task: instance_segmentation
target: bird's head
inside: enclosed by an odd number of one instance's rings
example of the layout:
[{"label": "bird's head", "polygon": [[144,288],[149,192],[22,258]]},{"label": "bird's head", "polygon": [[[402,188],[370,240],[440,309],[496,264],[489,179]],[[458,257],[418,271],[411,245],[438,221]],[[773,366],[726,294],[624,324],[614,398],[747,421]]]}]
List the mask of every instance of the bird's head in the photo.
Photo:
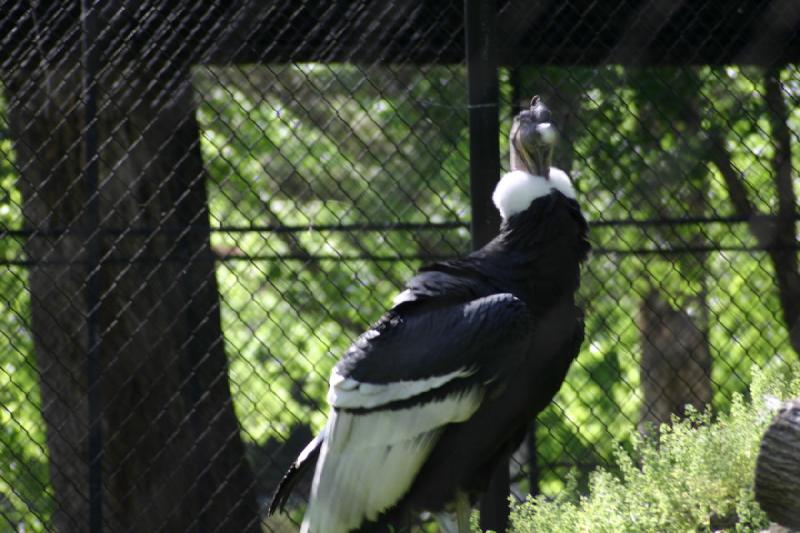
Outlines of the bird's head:
[{"label": "bird's head", "polygon": [[504,221],[527,209],[535,199],[547,195],[555,189],[570,199],[575,199],[575,191],[567,174],[561,170],[549,166],[557,135],[555,128],[552,124],[550,112],[538,96],[534,96],[528,109],[523,111],[515,118],[511,128],[510,139],[510,161],[511,171],[503,176],[497,185],[493,194],[493,200]]},{"label": "bird's head", "polygon": [[510,137],[511,170],[521,170],[533,175],[549,179],[550,162],[554,146],[557,139],[557,133],[551,122],[551,114],[538,95],[532,98],[529,109],[523,111],[515,117],[511,128]]}]

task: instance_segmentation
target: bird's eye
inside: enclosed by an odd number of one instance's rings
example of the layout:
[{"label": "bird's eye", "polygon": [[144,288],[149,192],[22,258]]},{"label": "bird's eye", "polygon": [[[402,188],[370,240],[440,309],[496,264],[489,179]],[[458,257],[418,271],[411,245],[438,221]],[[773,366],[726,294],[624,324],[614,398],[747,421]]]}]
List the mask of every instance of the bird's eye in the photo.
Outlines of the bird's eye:
[{"label": "bird's eye", "polygon": [[536,131],[539,136],[544,143],[549,144],[553,144],[557,139],[557,132],[550,122],[546,122],[536,125]]}]

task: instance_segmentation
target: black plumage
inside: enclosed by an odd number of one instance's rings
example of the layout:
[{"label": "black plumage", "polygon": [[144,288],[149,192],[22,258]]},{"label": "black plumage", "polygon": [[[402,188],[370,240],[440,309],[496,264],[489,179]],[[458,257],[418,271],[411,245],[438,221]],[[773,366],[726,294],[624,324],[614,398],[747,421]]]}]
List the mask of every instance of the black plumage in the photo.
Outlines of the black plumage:
[{"label": "black plumage", "polygon": [[[485,247],[459,259],[424,266],[407,284],[393,308],[355,342],[334,369],[329,397],[332,407],[332,417],[320,436],[304,451],[277,490],[270,512],[284,503],[299,474],[317,461],[312,501],[303,529],[317,533],[348,531],[386,531],[389,524],[401,528],[415,511],[442,511],[459,498],[473,501],[485,491],[493,469],[518,447],[533,419],[555,396],[583,340],[583,317],[573,298],[579,284],[579,266],[588,253],[587,224],[575,200],[555,186],[533,193],[531,204],[503,221],[500,234]],[[549,178],[525,176],[529,179],[549,185]]]},{"label": "black plumage", "polygon": [[[574,293],[578,285],[578,266],[588,253],[587,226],[575,202],[554,191],[550,196],[535,201],[530,209],[508,222],[499,236],[485,247],[464,259],[430,266],[409,284],[413,292],[415,286],[424,286],[429,273],[445,273],[468,284],[476,297],[500,293],[512,294],[526,305],[525,341],[519,350],[506,350],[506,346],[494,344],[489,339],[475,348],[483,352],[483,364],[495,380],[488,384],[486,399],[470,419],[445,431],[403,503],[414,508],[437,509],[452,500],[456,488],[465,489],[474,498],[485,490],[497,461],[505,461],[520,444],[535,415],[548,405],[560,387],[571,363],[576,356],[583,340],[583,315],[574,302]],[[448,298],[451,293],[424,296],[416,304],[423,308],[427,299]],[[414,313],[411,303],[407,312]],[[427,286],[423,292],[431,293]]]}]

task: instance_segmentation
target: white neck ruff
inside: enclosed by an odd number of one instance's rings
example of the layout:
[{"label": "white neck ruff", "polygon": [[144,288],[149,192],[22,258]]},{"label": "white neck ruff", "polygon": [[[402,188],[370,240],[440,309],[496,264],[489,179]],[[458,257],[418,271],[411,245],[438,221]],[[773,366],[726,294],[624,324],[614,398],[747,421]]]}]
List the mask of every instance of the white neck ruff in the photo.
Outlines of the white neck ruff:
[{"label": "white neck ruff", "polygon": [[498,183],[492,197],[494,203],[505,221],[509,218],[527,209],[535,199],[549,195],[552,190],[557,190],[569,198],[576,199],[576,193],[570,179],[565,172],[552,166],[549,172],[549,180],[541,176],[536,176],[521,170],[516,170],[505,174]]}]

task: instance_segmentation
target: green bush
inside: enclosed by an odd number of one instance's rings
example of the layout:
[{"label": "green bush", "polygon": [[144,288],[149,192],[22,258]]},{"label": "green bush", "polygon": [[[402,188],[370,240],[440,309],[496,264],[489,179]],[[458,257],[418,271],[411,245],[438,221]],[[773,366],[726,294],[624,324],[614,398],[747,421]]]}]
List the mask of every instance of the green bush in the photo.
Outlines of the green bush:
[{"label": "green bush", "polygon": [[781,400],[800,395],[800,364],[787,369],[785,365],[769,370],[755,370],[748,400],[741,395],[735,395],[729,412],[714,417],[709,411],[703,413],[693,412],[686,419],[662,426],[655,438],[634,438],[632,451],[616,450],[616,470],[599,469],[590,476],[588,495],[579,493],[575,476],[555,499],[542,496],[517,505],[511,510],[513,530],[519,532],[616,532],[758,531],[769,524],[753,497],[754,468],[761,437]]}]

